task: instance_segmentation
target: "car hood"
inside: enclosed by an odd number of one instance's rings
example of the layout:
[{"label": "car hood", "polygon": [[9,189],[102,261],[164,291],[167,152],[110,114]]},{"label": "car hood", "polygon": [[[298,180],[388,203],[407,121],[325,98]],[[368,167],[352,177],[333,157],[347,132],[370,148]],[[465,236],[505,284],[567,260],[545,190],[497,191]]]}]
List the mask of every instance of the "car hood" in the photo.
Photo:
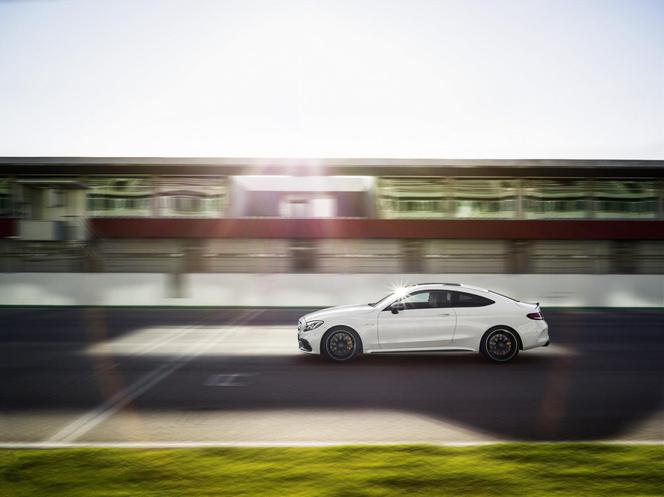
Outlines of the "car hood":
[{"label": "car hood", "polygon": [[305,321],[322,320],[329,319],[340,316],[346,316],[366,313],[375,310],[375,308],[366,304],[359,305],[348,305],[328,308],[313,312],[304,316]]}]

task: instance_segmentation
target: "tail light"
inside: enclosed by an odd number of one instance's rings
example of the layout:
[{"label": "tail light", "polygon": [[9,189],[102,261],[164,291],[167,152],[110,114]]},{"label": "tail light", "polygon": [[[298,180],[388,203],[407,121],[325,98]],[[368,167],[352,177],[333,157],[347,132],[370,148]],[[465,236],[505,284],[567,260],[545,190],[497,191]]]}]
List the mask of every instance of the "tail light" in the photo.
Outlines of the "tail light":
[{"label": "tail light", "polygon": [[527,314],[527,317],[533,320],[543,320],[543,316],[542,316],[541,312],[533,312],[535,313],[531,313]]}]

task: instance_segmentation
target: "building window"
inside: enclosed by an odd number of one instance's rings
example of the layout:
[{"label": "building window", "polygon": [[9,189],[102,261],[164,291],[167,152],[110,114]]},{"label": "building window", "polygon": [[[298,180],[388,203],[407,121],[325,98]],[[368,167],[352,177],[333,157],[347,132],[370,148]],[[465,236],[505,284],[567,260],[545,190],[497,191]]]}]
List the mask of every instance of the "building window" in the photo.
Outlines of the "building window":
[{"label": "building window", "polygon": [[498,219],[515,217],[517,208],[517,189],[515,180],[499,179],[465,179],[457,178],[454,182],[452,195],[453,199],[453,218],[489,218]]},{"label": "building window", "polygon": [[595,217],[600,218],[653,219],[658,216],[657,193],[654,180],[603,180],[595,180],[593,200]]},{"label": "building window", "polygon": [[388,177],[379,179],[377,185],[377,204],[379,216],[385,218],[441,218],[446,216],[446,189],[447,181],[443,178],[427,178]]},{"label": "building window", "polygon": [[160,179],[159,187],[160,209],[160,214],[165,217],[223,217],[227,188],[226,178],[221,177],[195,177],[191,178],[181,177],[165,177]]},{"label": "building window", "polygon": [[420,218],[476,218],[507,219],[515,217],[517,209],[517,181],[508,179],[458,178],[451,182],[444,178],[380,178],[378,185],[378,206],[381,217]]},{"label": "building window", "polygon": [[12,209],[11,194],[11,186],[10,188],[9,178],[0,178],[0,217],[5,217],[13,215]]},{"label": "building window", "polygon": [[336,216],[337,199],[332,196],[323,196],[311,194],[296,194],[292,195],[286,195],[279,200],[279,213],[280,217],[291,218],[332,218]]},{"label": "building window", "polygon": [[590,207],[590,200],[588,199],[587,184],[585,180],[569,179],[533,179],[525,182],[523,192],[523,207],[525,218],[538,219],[584,218],[588,216]]},{"label": "building window", "polygon": [[96,177],[89,179],[88,184],[89,188],[87,204],[89,217],[146,217],[151,215],[151,205],[152,189],[150,179],[145,177],[122,178],[114,177]]}]

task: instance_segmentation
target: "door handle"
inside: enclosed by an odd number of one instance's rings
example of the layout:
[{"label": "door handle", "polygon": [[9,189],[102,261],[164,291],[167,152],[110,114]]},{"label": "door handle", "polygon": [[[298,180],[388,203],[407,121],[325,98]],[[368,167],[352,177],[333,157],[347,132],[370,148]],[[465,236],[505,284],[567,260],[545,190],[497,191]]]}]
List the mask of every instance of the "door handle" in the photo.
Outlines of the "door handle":
[{"label": "door handle", "polygon": [[444,316],[442,317],[446,316],[450,316],[452,314],[448,313],[441,313],[443,314],[439,314],[439,316]]}]

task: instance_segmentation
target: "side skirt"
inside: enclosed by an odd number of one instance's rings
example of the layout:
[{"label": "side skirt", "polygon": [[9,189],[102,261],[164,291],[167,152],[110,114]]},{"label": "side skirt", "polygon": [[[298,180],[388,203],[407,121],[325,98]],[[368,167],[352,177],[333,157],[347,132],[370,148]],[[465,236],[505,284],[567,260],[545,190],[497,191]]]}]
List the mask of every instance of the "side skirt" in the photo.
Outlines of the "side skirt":
[{"label": "side skirt", "polygon": [[444,347],[440,348],[416,348],[394,349],[382,349],[366,350],[363,352],[369,354],[392,353],[411,353],[434,352],[477,352],[476,350],[471,348],[457,347]]}]

